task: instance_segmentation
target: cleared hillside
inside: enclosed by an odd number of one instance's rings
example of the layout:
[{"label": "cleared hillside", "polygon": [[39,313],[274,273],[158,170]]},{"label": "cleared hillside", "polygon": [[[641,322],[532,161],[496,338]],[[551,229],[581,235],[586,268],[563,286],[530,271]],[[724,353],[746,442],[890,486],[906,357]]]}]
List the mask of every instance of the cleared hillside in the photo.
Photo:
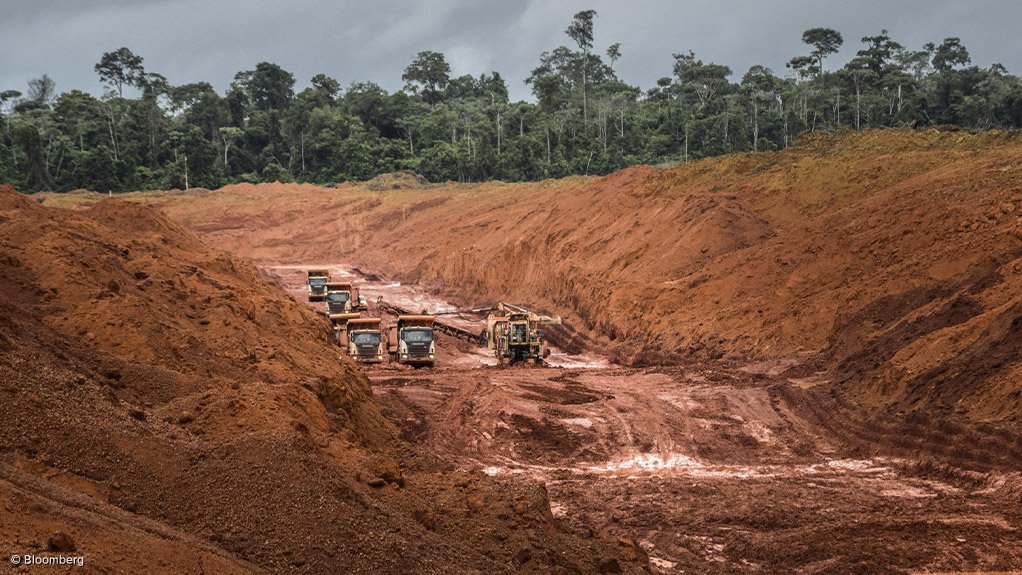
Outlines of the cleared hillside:
[{"label": "cleared hillside", "polygon": [[552,518],[543,487],[531,482],[501,482],[478,473],[447,472],[411,449],[383,416],[364,376],[327,341],[327,321],[260,276],[251,264],[209,249],[189,231],[152,208],[109,200],[81,212],[49,208],[6,188],[0,194],[0,554],[45,550],[54,531],[65,532],[93,572],[200,573],[548,572],[556,568],[589,573],[611,564],[633,573],[642,569],[641,552],[564,531]]},{"label": "cleared hillside", "polygon": [[[962,412],[977,420],[1017,420],[1022,403],[1017,339],[1022,301],[1022,137],[1012,132],[885,131],[812,136],[781,153],[732,155],[660,170],[639,166],[601,178],[576,178],[525,184],[434,185],[379,191],[351,184],[332,189],[300,185],[229,186],[220,190],[137,194],[133,198],[156,205],[219,248],[266,263],[344,261],[409,282],[420,282],[474,304],[503,299],[536,304],[566,317],[571,328],[630,362],[653,363],[696,355],[790,360],[804,371],[825,370],[822,381],[841,383],[847,395],[867,404],[903,410],[921,406]],[[89,195],[46,198],[67,203],[89,202]]]}]

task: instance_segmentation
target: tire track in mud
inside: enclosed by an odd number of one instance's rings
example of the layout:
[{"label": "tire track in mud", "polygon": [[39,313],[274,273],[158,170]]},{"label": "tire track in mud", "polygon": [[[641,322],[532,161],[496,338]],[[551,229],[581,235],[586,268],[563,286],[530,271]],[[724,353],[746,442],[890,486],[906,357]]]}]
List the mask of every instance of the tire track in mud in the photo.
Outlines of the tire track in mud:
[{"label": "tire track in mud", "polygon": [[[763,373],[747,366],[713,363],[640,369],[615,366],[589,355],[564,363],[574,368],[493,367],[485,353],[441,335],[438,368],[418,370],[388,365],[366,368],[377,398],[407,440],[423,447],[444,467],[480,471],[509,481],[536,480],[546,484],[555,517],[581,533],[591,529],[637,542],[649,553],[655,573],[906,573],[918,571],[1010,571],[1022,565],[1022,476],[1009,473],[973,474],[912,456],[884,457],[839,447],[849,443],[837,429],[862,423],[830,410],[818,399],[806,401],[800,387],[775,373]],[[445,302],[409,286],[395,286],[396,296],[410,302]]]},{"label": "tire track in mud", "polygon": [[[804,448],[818,443],[819,428],[774,404],[769,388],[782,382],[757,383],[739,380],[717,384],[694,382],[683,369],[669,375],[629,369],[581,370],[481,368],[466,371],[452,370],[425,376],[452,389],[443,407],[430,413],[428,448],[452,464],[506,478],[539,480],[546,484],[557,518],[576,529],[594,528],[618,536],[635,538],[651,555],[655,572],[733,573],[738,572],[902,572],[925,565],[944,566],[944,570],[981,566],[1006,569],[1022,561],[1018,511],[1011,515],[1011,494],[1022,487],[1022,479],[1011,475],[983,478],[977,485],[915,472],[913,460],[875,458],[855,459],[848,454]],[[571,431],[589,446],[584,455],[548,449],[545,432]],[[511,430],[466,448],[454,438],[493,428],[495,422],[510,422]],[[512,414],[531,419],[535,423],[515,429]],[[414,398],[416,382],[399,390]],[[890,553],[904,553],[904,559],[892,559]],[[572,420],[589,425],[561,425]],[[580,401],[586,394],[600,399]],[[788,556],[785,549],[802,550]]]}]

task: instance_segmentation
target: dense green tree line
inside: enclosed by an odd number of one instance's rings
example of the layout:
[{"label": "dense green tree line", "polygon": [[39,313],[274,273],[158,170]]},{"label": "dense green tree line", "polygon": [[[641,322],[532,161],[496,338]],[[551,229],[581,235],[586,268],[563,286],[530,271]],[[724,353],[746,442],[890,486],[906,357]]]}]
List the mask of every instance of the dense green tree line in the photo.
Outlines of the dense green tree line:
[{"label": "dense green tree line", "polygon": [[845,41],[837,31],[818,27],[804,33],[806,53],[792,58],[783,74],[755,65],[738,78],[728,66],[702,60],[692,52],[676,54],[672,73],[645,90],[619,80],[614,67],[622,53],[619,42],[597,50],[594,10],[579,12],[565,31],[570,43],[543,53],[527,81],[536,102],[509,102],[507,85],[499,73],[453,77],[443,53],[421,51],[404,71],[405,88],[391,94],[374,83],[353,83],[344,90],[337,80],[319,73],[297,94],[293,74],[267,61],[238,73],[225,93],[218,93],[208,82],[173,86],[164,76],[145,69],[143,58],[124,48],[104,54],[94,68],[106,89],[101,99],[76,89],[59,94],[47,74],[30,81],[26,92],[0,91],[0,179],[26,190],[83,188],[104,191],[218,186],[233,182],[288,181],[331,182],[367,179],[384,172],[412,169],[433,181],[531,180],[575,174],[602,174],[636,163],[662,164],[739,151],[764,151],[784,148],[792,137],[803,131],[951,124],[973,129],[1022,127],[1022,83],[998,64],[986,69],[971,64],[969,53],[957,37],[913,51],[883,32],[863,39],[856,56],[837,69],[824,66]]}]

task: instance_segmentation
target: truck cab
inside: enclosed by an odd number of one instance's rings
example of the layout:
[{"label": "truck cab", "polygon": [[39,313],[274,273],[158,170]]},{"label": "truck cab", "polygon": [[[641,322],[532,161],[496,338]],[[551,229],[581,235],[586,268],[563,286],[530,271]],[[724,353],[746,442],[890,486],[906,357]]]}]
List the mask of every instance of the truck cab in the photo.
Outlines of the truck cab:
[{"label": "truck cab", "polygon": [[323,301],[326,297],[326,288],[329,281],[329,271],[324,269],[308,270],[307,274],[308,296],[308,301]]},{"label": "truck cab", "polygon": [[330,282],[326,284],[325,299],[325,311],[328,315],[350,313],[357,310],[360,306],[358,304],[358,290],[351,285],[353,284],[346,282]]},{"label": "truck cab", "polygon": [[332,331],[332,338],[336,344],[348,351],[348,329],[347,325],[349,321],[359,319],[360,313],[348,313],[346,314],[328,314],[331,323]]},{"label": "truck cab", "polygon": [[434,317],[426,315],[402,315],[398,317],[396,326],[391,326],[391,336],[388,343],[388,348],[393,361],[418,367],[425,366],[432,367],[435,363],[436,348],[433,329]]},{"label": "truck cab", "polygon": [[364,311],[368,309],[367,300],[365,296],[360,295],[360,289],[349,282],[330,282],[326,284],[324,299],[326,303],[326,308],[325,312],[328,314],[349,313],[353,312]]},{"label": "truck cab", "polygon": [[381,328],[381,318],[359,318],[347,320],[347,327],[348,353],[354,359],[362,363],[379,363],[383,361],[386,345]]}]

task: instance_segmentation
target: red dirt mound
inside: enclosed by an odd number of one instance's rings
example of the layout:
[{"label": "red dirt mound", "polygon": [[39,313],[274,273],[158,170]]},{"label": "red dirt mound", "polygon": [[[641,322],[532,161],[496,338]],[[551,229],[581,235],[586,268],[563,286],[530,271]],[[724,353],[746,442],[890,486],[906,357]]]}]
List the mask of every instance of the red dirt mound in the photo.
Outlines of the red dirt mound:
[{"label": "red dirt mound", "polygon": [[0,554],[40,552],[54,531],[64,531],[94,572],[196,573],[201,572],[399,573],[596,571],[611,563],[631,572],[641,572],[644,558],[617,544],[582,538],[560,528],[550,513],[543,489],[532,482],[508,484],[473,473],[440,473],[398,441],[395,429],[383,418],[363,375],[326,340],[326,321],[259,276],[253,265],[208,250],[193,234],[152,209],[109,199],[81,212],[46,207],[8,189],[0,191]]}]

